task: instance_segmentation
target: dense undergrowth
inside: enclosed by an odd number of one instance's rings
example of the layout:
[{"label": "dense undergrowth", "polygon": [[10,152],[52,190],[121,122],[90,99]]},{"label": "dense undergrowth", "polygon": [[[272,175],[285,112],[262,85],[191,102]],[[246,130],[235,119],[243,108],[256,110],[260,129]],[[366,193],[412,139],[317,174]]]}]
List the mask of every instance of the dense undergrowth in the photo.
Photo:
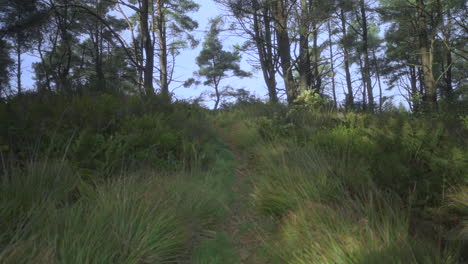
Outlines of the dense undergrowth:
[{"label": "dense undergrowth", "polygon": [[254,187],[251,199],[258,211],[275,218],[276,228],[264,228],[265,252],[272,263],[462,263],[467,260],[468,199],[468,159],[467,142],[468,128],[460,117],[436,116],[415,116],[405,113],[393,113],[371,114],[284,108],[259,104],[226,112],[220,115],[218,121],[248,156],[252,172],[251,180]]},{"label": "dense undergrowth", "polygon": [[193,254],[203,259],[202,249],[198,249],[208,235],[225,218],[225,211],[232,197],[230,190],[232,179],[233,162],[232,155],[223,144],[216,140],[213,128],[208,123],[206,111],[199,106],[183,103],[168,105],[160,104],[155,97],[151,103],[135,98],[122,98],[104,95],[98,97],[50,98],[22,97],[1,105],[2,124],[1,131],[2,163],[3,167],[0,184],[0,263],[192,263]]},{"label": "dense undergrowth", "polygon": [[206,111],[198,106],[185,103],[165,104],[157,98],[148,102],[137,97],[118,97],[107,95],[92,97],[78,97],[66,98],[57,96],[49,97],[24,96],[13,99],[7,104],[0,105],[0,113],[2,120],[0,145],[17,159],[22,160],[32,157],[63,158],[68,160],[83,173],[104,177],[112,175],[121,170],[139,168],[146,166],[161,169],[187,168],[200,162],[191,160],[195,158],[204,159],[197,154],[203,153],[202,149],[213,135],[213,131],[210,127],[206,118]]},{"label": "dense undergrowth", "polygon": [[218,230],[235,195],[232,191],[234,159],[215,131],[219,128],[249,163],[249,180],[253,187],[249,199],[256,211],[273,221],[274,226],[261,222],[252,223],[263,240],[262,253],[269,263],[462,263],[467,260],[468,232],[468,125],[466,117],[451,115],[415,115],[393,112],[376,114],[330,111],[256,103],[249,105],[236,106],[214,113],[194,104],[179,102],[167,105],[156,97],[146,101],[138,98],[104,95],[92,97],[43,97],[25,95],[0,104],[0,150],[2,165],[0,184],[0,263],[240,263],[229,237]]}]

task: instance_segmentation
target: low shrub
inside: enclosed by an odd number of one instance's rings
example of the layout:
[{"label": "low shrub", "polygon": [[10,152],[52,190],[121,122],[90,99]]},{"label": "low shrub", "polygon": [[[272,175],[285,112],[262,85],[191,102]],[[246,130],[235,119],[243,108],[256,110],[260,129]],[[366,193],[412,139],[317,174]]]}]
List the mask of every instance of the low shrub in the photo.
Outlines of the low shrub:
[{"label": "low shrub", "polygon": [[213,139],[213,131],[208,123],[206,112],[199,106],[181,102],[170,105],[164,104],[157,106],[153,103],[134,97],[119,97],[106,94],[92,97],[78,96],[67,98],[58,96],[42,97],[19,97],[2,104],[0,115],[7,117],[0,128],[0,151],[20,162],[37,157],[61,159],[63,155],[87,178],[106,178],[120,171],[131,170],[137,167],[150,167],[161,171],[197,167],[202,160],[194,160],[193,157],[199,157],[207,143]]}]

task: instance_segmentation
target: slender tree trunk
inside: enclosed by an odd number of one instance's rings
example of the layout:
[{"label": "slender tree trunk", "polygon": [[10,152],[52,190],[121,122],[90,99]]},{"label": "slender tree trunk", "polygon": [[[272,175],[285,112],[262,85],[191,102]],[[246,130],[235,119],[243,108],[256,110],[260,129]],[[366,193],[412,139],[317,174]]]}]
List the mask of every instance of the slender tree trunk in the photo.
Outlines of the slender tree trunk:
[{"label": "slender tree trunk", "polygon": [[321,88],[322,88],[322,80],[321,76],[319,72],[319,65],[320,55],[318,43],[318,35],[319,35],[318,31],[319,29],[316,24],[314,24],[312,29],[313,41],[314,65],[313,64],[314,72],[314,87],[319,94],[322,94],[323,92]]},{"label": "slender tree trunk", "polygon": [[[97,87],[99,91],[106,91],[106,82],[103,70],[103,35],[103,24],[99,21],[98,21],[96,27],[97,25],[96,38],[95,50],[96,56],[96,61],[95,63],[96,65]],[[98,16],[102,16],[102,5],[101,1],[97,1],[96,7]]]},{"label": "slender tree trunk", "polygon": [[[141,40],[139,46],[139,51],[140,67],[138,67],[139,79],[139,85],[141,93],[142,96],[146,94],[145,83],[145,75],[144,77],[145,71],[145,64],[146,66],[144,59],[144,44],[143,40]],[[152,88],[151,91],[154,91]]]},{"label": "slender tree trunk", "polygon": [[359,65],[361,74],[362,86],[362,106],[363,110],[366,110],[367,108],[367,100],[366,91],[365,74],[363,62],[361,57],[359,57]]},{"label": "slender tree trunk", "polygon": [[275,62],[273,48],[273,40],[271,27],[270,8],[265,8],[264,11],[263,18],[265,30],[266,48],[267,54],[267,58],[266,63],[268,70],[267,69],[268,75],[268,84],[267,84],[271,102],[276,103],[278,102],[277,89],[276,75]]},{"label": "slender tree trunk", "polygon": [[21,41],[18,35],[16,42],[17,63],[17,70],[16,74],[17,80],[17,93],[18,95],[22,94],[22,79],[21,81],[22,73],[22,59],[21,45],[20,43]]},{"label": "slender tree trunk", "polygon": [[50,79],[49,72],[47,69],[46,64],[42,51],[42,37],[40,37],[38,43],[38,52],[41,60],[41,64],[40,64],[44,73],[44,74],[46,81],[46,85],[48,92],[50,92],[52,91],[50,83]]},{"label": "slender tree trunk", "polygon": [[216,95],[214,110],[217,110],[219,105],[221,95],[219,89],[219,85],[220,81],[215,79],[214,78],[213,84],[214,82],[215,93],[215,97]]},{"label": "slender tree trunk", "polygon": [[103,70],[102,47],[101,49],[102,41],[101,32],[97,32],[96,34],[95,53],[95,68],[97,80],[96,86],[97,84],[97,91],[105,91],[106,89],[105,85],[106,86],[104,74]]},{"label": "slender tree trunk", "polygon": [[421,96],[423,100],[425,96],[425,91],[424,80],[422,71],[421,67],[418,67],[417,72],[418,72],[419,88],[419,93]]},{"label": "slender tree trunk", "polygon": [[48,57],[47,64],[51,69],[47,71],[50,72],[52,81],[55,83],[55,91],[60,93],[63,92],[59,84],[60,80],[59,73],[59,68],[55,70],[53,68],[52,70],[53,64],[53,57],[57,55],[58,54],[57,50],[58,48],[59,30],[57,30],[54,35],[50,37],[50,40],[52,45],[50,53]]},{"label": "slender tree trunk", "polygon": [[453,62],[452,57],[452,53],[450,49],[448,49],[446,53],[447,61],[447,67],[445,76],[446,88],[446,93],[449,98],[451,97],[453,92],[452,75],[452,66]]},{"label": "slender tree trunk", "polygon": [[61,91],[70,94],[72,91],[71,83],[70,82],[69,77],[71,66],[72,57],[71,36],[69,32],[69,27],[68,22],[70,18],[69,8],[68,5],[68,1],[65,1],[66,6],[64,10],[64,14],[62,18],[62,22],[60,26],[61,42],[61,46],[65,46],[66,52],[63,57],[65,63],[63,67],[59,71],[59,86]]},{"label": "slender tree trunk", "polygon": [[443,24],[444,32],[443,30],[444,35],[444,39],[446,50],[447,68],[445,71],[445,79],[444,77],[446,84],[446,96],[450,99],[451,99],[453,91],[452,76],[452,65],[453,63],[451,47],[451,34],[452,32],[451,13],[449,8],[447,11],[447,23],[445,23],[443,19],[444,25]]},{"label": "slender tree trunk", "polygon": [[348,39],[346,25],[346,19],[345,14],[343,9],[341,7],[340,11],[341,25],[342,27],[343,39],[342,43],[344,56],[344,64],[346,81],[347,87],[346,104],[346,108],[352,108],[354,105],[354,94],[352,84],[350,69],[350,65],[348,45]]},{"label": "slender tree trunk", "polygon": [[[58,71],[57,89],[62,93],[71,93],[71,89],[68,78],[69,78],[69,72],[71,64],[71,48],[67,47],[69,46],[68,40],[62,40],[62,45],[66,45],[66,50],[64,55],[63,53],[63,57],[67,57],[60,63],[60,67],[57,69]],[[64,37],[68,39],[68,36]]]},{"label": "slender tree trunk", "polygon": [[159,42],[159,64],[160,76],[161,94],[165,100],[170,101],[169,87],[168,72],[168,62],[167,57],[168,59],[167,46],[167,39],[166,30],[167,30],[165,18],[164,5],[163,0],[157,0],[158,18],[157,30]]},{"label": "slender tree trunk", "polygon": [[285,5],[284,0],[277,0],[275,7],[275,28],[277,37],[278,49],[278,53],[280,58],[280,62],[283,73],[283,77],[286,91],[287,95],[288,103],[293,103],[296,98],[297,94],[292,73],[291,57],[290,50],[290,40],[288,32],[287,24],[288,18],[287,11]]},{"label": "slender tree trunk", "polygon": [[153,78],[154,60],[154,46],[151,37],[149,29],[149,5],[148,0],[141,0],[140,16],[140,24],[141,30],[140,34],[142,34],[143,46],[145,51],[145,55],[146,59],[144,67],[143,80],[145,92],[147,96],[154,95]]},{"label": "slender tree trunk", "polygon": [[328,21],[327,26],[328,32],[329,46],[330,62],[330,66],[332,83],[332,87],[333,99],[335,108],[337,108],[336,86],[335,75],[334,58],[333,47],[332,36],[332,32],[331,28],[330,21]]},{"label": "slender tree trunk", "polygon": [[310,89],[311,87],[311,66],[309,48],[309,35],[310,23],[309,8],[307,0],[301,0],[301,6],[300,29],[300,36],[299,45],[300,43],[299,65],[298,69],[299,73],[299,92],[302,93]]},{"label": "slender tree trunk", "polygon": [[417,75],[416,67],[414,66],[409,66],[410,75],[411,89],[411,97],[410,99],[413,107],[413,111],[414,113],[418,113],[419,111],[419,93],[417,85],[418,76]]},{"label": "slender tree trunk", "polygon": [[378,86],[379,88],[379,111],[382,112],[383,100],[383,91],[382,89],[380,69],[375,50],[372,50],[373,59],[375,67],[376,74]]},{"label": "slender tree trunk", "polygon": [[[18,95],[22,94],[22,83],[21,79],[22,73],[22,50],[21,52],[22,40],[20,34],[22,33],[18,32],[16,35],[16,45],[17,65],[17,70],[16,74],[17,80],[17,93]],[[22,11],[19,11],[17,19],[19,20],[17,21],[22,21],[21,12]]]},{"label": "slender tree trunk", "polygon": [[363,36],[362,51],[364,58],[363,66],[364,74],[363,78],[364,78],[365,87],[367,87],[367,94],[369,107],[372,112],[374,109],[374,105],[373,88],[370,73],[370,64],[368,46],[368,28],[367,21],[365,4],[364,0],[360,0],[360,7],[362,22]]},{"label": "slender tree trunk", "polygon": [[428,107],[432,111],[437,111],[437,98],[436,83],[434,78],[433,69],[433,58],[432,43],[430,43],[428,34],[426,16],[426,12],[424,0],[417,0],[418,20],[419,41],[421,58],[421,63],[423,79],[425,89],[425,93],[424,100]]}]

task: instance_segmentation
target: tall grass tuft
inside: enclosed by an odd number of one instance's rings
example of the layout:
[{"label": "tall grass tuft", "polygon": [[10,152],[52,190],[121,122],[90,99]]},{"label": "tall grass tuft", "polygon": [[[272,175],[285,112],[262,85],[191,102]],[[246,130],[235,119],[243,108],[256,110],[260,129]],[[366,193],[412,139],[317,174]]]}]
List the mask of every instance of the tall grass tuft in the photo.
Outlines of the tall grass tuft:
[{"label": "tall grass tuft", "polygon": [[3,222],[0,226],[0,247],[15,240],[30,236],[34,231],[34,229],[40,229],[41,225],[39,222],[47,220],[48,216],[47,208],[54,207],[64,207],[73,202],[74,197],[74,193],[80,181],[79,176],[75,174],[66,162],[58,161],[52,161],[44,162],[37,161],[33,162],[29,162],[23,167],[16,167],[7,173],[0,176],[0,218]]},{"label": "tall grass tuft", "polygon": [[34,162],[23,168],[14,169],[11,174],[2,176],[0,207],[1,226],[0,263],[136,263],[173,263],[190,259],[190,255],[201,234],[213,229],[221,221],[231,197],[230,188],[232,181],[232,154],[219,144],[213,144],[210,149],[220,158],[213,160],[213,167],[209,170],[197,170],[161,173],[150,170],[146,170],[115,176],[108,180],[92,183],[83,180],[64,162]]}]

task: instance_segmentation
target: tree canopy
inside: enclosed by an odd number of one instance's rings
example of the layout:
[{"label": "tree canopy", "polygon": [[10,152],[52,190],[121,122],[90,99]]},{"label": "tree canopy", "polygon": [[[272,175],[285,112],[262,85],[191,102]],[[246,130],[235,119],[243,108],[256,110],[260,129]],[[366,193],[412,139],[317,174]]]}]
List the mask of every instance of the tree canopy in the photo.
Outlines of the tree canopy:
[{"label": "tree canopy", "polygon": [[[225,72],[242,77],[246,77],[237,67],[242,62],[241,55],[262,76],[271,102],[285,101],[293,105],[296,98],[306,91],[311,91],[328,100],[332,100],[335,106],[350,109],[381,110],[385,102],[398,95],[405,99],[412,111],[437,111],[439,107],[463,103],[467,97],[466,69],[468,54],[465,45],[468,33],[464,18],[467,13],[465,0],[443,0],[318,1],[257,0],[253,1],[235,0],[216,0],[228,26],[223,30],[244,40],[233,52],[221,52],[223,43],[214,36],[219,33],[212,26],[220,27],[220,22],[213,23],[203,45],[203,51],[193,63],[201,67],[198,75],[206,77],[206,85],[215,85]],[[66,94],[121,93],[148,97],[159,92],[170,103],[172,92],[187,76],[178,76],[177,58],[183,50],[198,47],[200,34],[196,30],[201,19],[196,13],[202,3],[192,0],[116,0],[1,0],[0,5],[0,37],[2,53],[1,86],[2,96],[7,97],[32,89],[42,92]],[[40,59],[32,67],[34,71],[34,87],[24,87],[22,80],[25,59],[32,55]],[[213,49],[224,64],[209,67],[205,61],[214,58]],[[110,83],[110,78],[120,81]]]}]

